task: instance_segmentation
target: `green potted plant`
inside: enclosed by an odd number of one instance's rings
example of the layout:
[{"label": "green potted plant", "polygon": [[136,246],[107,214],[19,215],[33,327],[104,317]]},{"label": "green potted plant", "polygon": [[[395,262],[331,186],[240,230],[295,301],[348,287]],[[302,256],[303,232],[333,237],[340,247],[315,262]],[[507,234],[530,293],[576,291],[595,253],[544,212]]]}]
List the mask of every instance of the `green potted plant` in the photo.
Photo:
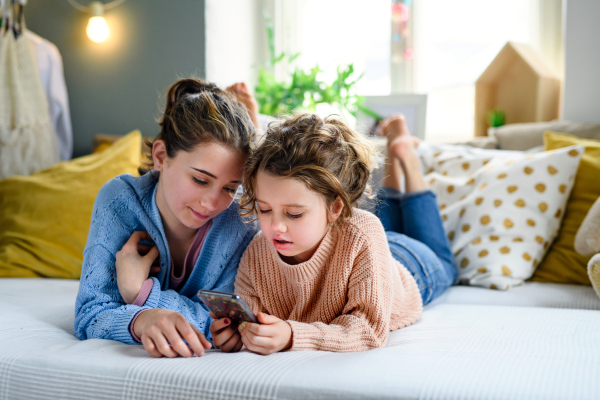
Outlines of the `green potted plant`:
[{"label": "green potted plant", "polygon": [[[322,70],[318,65],[308,70],[303,70],[294,64],[300,53],[291,55],[283,52],[277,55],[275,54],[273,22],[269,16],[265,14],[265,22],[267,34],[270,58],[264,65],[259,66],[257,84],[255,88],[255,96],[259,105],[259,113],[277,117],[277,116],[301,110],[315,112],[319,104],[329,104],[345,118],[354,117],[359,109],[371,115],[371,111],[362,106],[363,98],[356,94],[356,84],[361,78],[363,74],[356,76],[353,64],[338,66],[335,80],[329,83],[322,80]],[[277,80],[271,71],[273,67],[281,62],[293,68],[288,80]]]}]

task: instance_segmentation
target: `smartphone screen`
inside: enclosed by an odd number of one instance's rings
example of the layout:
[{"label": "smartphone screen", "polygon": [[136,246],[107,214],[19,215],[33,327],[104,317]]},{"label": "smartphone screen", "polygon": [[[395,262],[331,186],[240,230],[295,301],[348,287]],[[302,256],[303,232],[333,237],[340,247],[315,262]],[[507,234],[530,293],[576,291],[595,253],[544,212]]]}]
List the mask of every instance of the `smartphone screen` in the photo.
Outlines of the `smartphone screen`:
[{"label": "smartphone screen", "polygon": [[258,323],[258,320],[251,310],[239,296],[235,294],[208,290],[200,290],[197,295],[200,299],[218,319],[225,318],[231,319],[233,325],[239,325],[242,321]]}]

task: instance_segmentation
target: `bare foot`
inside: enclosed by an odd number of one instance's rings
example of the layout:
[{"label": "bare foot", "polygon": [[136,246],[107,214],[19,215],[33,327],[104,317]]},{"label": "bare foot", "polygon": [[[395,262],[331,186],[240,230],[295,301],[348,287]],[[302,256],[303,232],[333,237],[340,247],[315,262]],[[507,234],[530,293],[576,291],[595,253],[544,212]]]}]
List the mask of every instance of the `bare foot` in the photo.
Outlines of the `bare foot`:
[{"label": "bare foot", "polygon": [[[420,143],[419,139],[410,135],[406,126],[405,120],[402,115],[394,115],[382,123],[381,130],[383,135],[387,136],[388,142],[388,154],[390,166],[394,166],[394,157],[398,160],[405,177],[405,188],[407,193],[425,189],[428,188],[421,173],[418,157],[414,150]],[[395,178],[392,169],[388,181]]]},{"label": "bare foot", "polygon": [[233,94],[240,103],[244,105],[247,109],[250,117],[252,121],[256,128],[260,128],[260,124],[258,116],[258,110],[259,108],[255,98],[250,91],[247,86],[244,82],[238,82],[226,88],[225,90]]},{"label": "bare foot", "polygon": [[390,117],[381,123],[379,132],[381,136],[386,136],[388,141],[388,146],[395,140],[400,137],[409,137],[415,148],[419,145],[420,141],[417,137],[411,136],[406,126],[405,117],[401,114],[395,114]]}]

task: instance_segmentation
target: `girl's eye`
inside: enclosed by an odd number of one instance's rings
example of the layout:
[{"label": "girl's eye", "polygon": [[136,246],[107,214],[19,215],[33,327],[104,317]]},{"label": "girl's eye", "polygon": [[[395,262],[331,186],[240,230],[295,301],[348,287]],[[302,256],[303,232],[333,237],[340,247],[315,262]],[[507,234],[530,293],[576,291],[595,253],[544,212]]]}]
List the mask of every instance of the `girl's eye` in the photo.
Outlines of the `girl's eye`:
[{"label": "girl's eye", "polygon": [[229,193],[232,194],[236,194],[237,192],[237,187],[236,189],[230,188],[225,187],[224,189]]},{"label": "girl's eye", "polygon": [[259,209],[259,211],[261,214],[265,214],[271,211],[272,210],[263,210]]},{"label": "girl's eye", "polygon": [[198,184],[201,185],[206,185],[207,183],[207,182],[200,180],[194,177],[192,177],[193,181]]},{"label": "girl's eye", "polygon": [[291,218],[299,218],[303,215],[302,213],[298,214],[292,214],[288,213],[288,216]]}]

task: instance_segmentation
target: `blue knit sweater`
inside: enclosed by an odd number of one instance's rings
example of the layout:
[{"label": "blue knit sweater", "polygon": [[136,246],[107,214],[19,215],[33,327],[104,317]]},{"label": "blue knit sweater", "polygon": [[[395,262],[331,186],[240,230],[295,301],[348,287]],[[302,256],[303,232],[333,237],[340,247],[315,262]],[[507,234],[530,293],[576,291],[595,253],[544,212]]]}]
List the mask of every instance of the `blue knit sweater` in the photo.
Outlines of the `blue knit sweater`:
[{"label": "blue knit sweater", "polygon": [[[214,218],[191,275],[179,292],[168,289],[171,265],[171,258],[156,200],[157,179],[150,172],[140,177],[134,177],[129,174],[118,176],[104,185],[97,196],[93,210],[90,230],[85,250],[78,296],[76,300],[74,330],[76,336],[81,340],[94,338],[109,339],[129,344],[136,344],[129,331],[129,324],[139,310],[151,308],[165,308],[181,313],[210,339],[210,334],[208,329],[212,320],[207,309],[196,296],[198,289],[209,289],[233,293],[235,276],[241,256],[257,230],[256,224],[245,224],[239,216],[238,204],[234,201],[230,207]],[[140,230],[149,233],[159,250],[161,271],[153,280],[154,285],[144,306],[126,305],[117,287],[115,256],[134,232]]]}]

